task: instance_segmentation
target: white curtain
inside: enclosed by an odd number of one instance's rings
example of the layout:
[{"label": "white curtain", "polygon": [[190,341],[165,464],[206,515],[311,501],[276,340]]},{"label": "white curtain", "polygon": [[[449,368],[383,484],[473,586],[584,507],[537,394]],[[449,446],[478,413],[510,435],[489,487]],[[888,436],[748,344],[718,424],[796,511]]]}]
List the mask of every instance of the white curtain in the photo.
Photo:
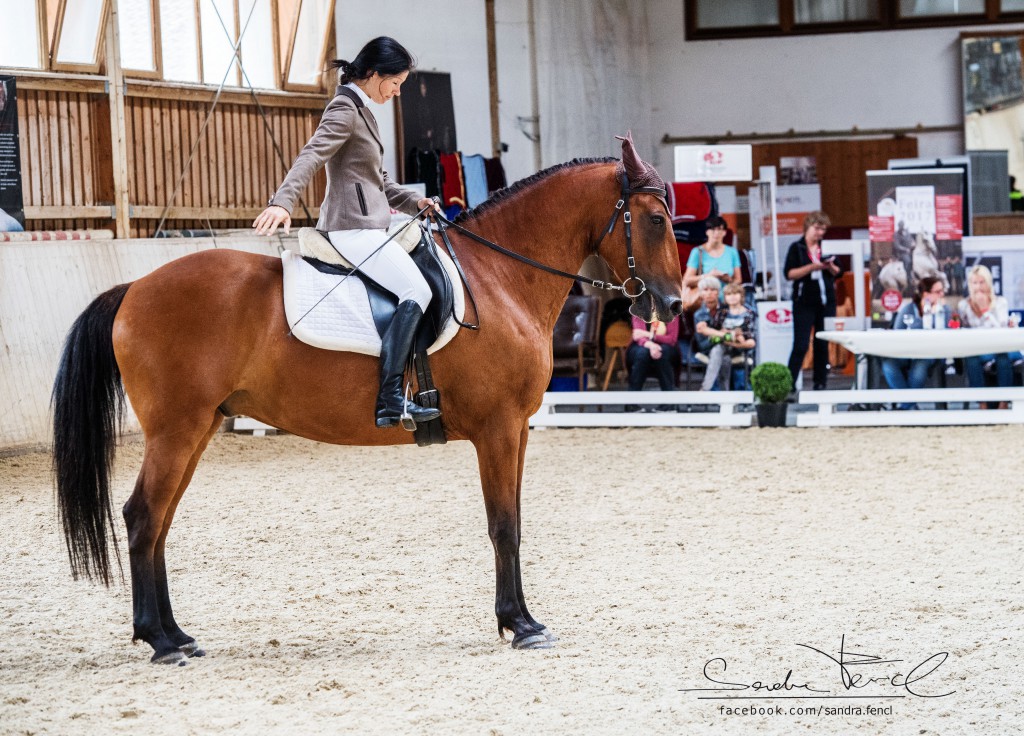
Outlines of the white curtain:
[{"label": "white curtain", "polygon": [[633,0],[534,0],[539,110],[539,125],[542,166],[546,167],[578,157],[620,156],[622,146],[613,136],[631,129],[639,154],[649,161],[653,155],[651,95],[649,75],[647,3]]}]

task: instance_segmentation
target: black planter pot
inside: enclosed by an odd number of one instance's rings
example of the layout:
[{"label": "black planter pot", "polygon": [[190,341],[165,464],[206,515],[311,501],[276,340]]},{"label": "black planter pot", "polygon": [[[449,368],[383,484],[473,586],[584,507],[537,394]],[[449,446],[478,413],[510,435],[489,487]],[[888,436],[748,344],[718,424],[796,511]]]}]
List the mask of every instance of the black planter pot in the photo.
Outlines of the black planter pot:
[{"label": "black planter pot", "polygon": [[782,403],[759,403],[755,405],[759,427],[786,427],[787,412],[788,404],[784,402]]}]

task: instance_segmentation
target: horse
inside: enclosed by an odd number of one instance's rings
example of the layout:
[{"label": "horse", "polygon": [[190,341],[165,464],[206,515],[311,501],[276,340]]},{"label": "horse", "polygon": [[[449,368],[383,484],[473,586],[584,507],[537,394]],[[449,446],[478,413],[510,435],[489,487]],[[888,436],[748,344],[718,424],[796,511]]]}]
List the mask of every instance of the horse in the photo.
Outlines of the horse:
[{"label": "horse", "polygon": [[926,277],[934,277],[943,282],[944,287],[948,289],[950,285],[948,278],[939,265],[938,250],[932,234],[922,231],[916,234],[914,250],[912,255],[913,263],[913,274],[915,283]]},{"label": "horse", "polygon": [[[376,357],[317,349],[290,337],[283,308],[282,267],[279,258],[216,248],[182,257],[131,283],[119,285],[98,296],[75,321],[67,336],[53,389],[54,464],[58,503],[72,574],[111,583],[121,565],[111,508],[110,473],[119,418],[127,395],[144,432],[145,452],[135,486],[122,511],[127,533],[133,608],[133,640],[150,644],[154,663],[180,663],[206,652],[175,622],[169,590],[164,548],[176,510],[205,449],[226,416],[244,415],[314,441],[346,445],[382,446],[412,443],[413,435],[398,428],[378,429],[373,422],[378,373]],[[618,288],[631,298],[633,313],[646,320],[670,320],[682,312],[680,266],[660,175],[638,157],[627,137],[621,159],[579,159],[551,167],[498,192],[448,229],[452,246],[475,293],[479,330],[464,330],[430,359],[449,440],[467,440],[475,446],[496,578],[495,610],[500,638],[511,632],[513,649],[550,647],[557,638],[529,613],[523,591],[520,558],[522,479],[530,418],[539,408],[552,371],[552,333],[572,282],[587,257],[596,252],[617,274],[630,273]],[[504,244],[524,261],[482,246],[477,240]],[[113,546],[118,568],[109,560]]]},{"label": "horse", "polygon": [[879,269],[878,278],[878,282],[883,290],[894,290],[904,294],[908,285],[908,275],[902,261],[894,258]]}]

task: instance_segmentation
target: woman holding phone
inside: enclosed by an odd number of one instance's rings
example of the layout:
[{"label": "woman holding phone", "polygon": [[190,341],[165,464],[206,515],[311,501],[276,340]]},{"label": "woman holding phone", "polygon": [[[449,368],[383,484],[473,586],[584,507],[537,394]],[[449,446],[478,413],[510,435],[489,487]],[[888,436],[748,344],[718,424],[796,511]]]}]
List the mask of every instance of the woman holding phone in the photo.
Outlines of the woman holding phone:
[{"label": "woman holding phone", "polygon": [[[784,273],[787,279],[793,281],[793,347],[788,364],[795,386],[810,342],[812,329],[816,331],[824,331],[824,318],[836,316],[835,278],[842,272],[833,257],[822,257],[821,242],[831,221],[823,211],[813,211],[806,216],[803,223],[804,235],[790,246],[785,262]],[[828,372],[828,345],[821,341],[815,341],[813,348],[813,390],[822,390],[826,388]]]}]

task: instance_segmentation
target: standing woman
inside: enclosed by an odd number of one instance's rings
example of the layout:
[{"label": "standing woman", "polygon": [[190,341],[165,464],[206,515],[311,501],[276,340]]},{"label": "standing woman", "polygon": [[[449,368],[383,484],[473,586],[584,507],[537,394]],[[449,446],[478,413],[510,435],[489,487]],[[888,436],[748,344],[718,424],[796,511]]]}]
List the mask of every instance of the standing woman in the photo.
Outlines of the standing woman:
[{"label": "standing woman", "polygon": [[[788,365],[795,385],[810,343],[811,331],[824,331],[824,317],[834,317],[836,313],[835,279],[841,271],[832,258],[822,258],[821,241],[831,221],[824,212],[816,211],[805,216],[803,237],[791,245],[786,257],[784,271],[786,278],[793,281],[793,316],[794,342]],[[816,339],[813,349],[813,390],[825,390],[828,372],[828,345]]]},{"label": "standing woman", "polygon": [[367,103],[383,104],[400,94],[400,87],[415,66],[411,54],[394,39],[380,36],[367,43],[352,61],[337,60],[332,64],[341,69],[341,85],[325,109],[318,128],[294,162],[283,183],[253,225],[258,234],[272,235],[279,225],[289,232],[293,206],[316,172],[327,165],[327,188],[316,229],[326,233],[337,250],[371,279],[398,297],[398,309],[382,338],[379,393],[376,405],[376,426],[393,428],[406,410],[417,424],[440,417],[440,411],[403,400],[404,372],[418,326],[432,295],[427,283],[401,245],[394,240],[381,247],[387,238],[391,207],[412,216],[433,202],[393,183],[383,168],[384,149],[376,121]]}]

